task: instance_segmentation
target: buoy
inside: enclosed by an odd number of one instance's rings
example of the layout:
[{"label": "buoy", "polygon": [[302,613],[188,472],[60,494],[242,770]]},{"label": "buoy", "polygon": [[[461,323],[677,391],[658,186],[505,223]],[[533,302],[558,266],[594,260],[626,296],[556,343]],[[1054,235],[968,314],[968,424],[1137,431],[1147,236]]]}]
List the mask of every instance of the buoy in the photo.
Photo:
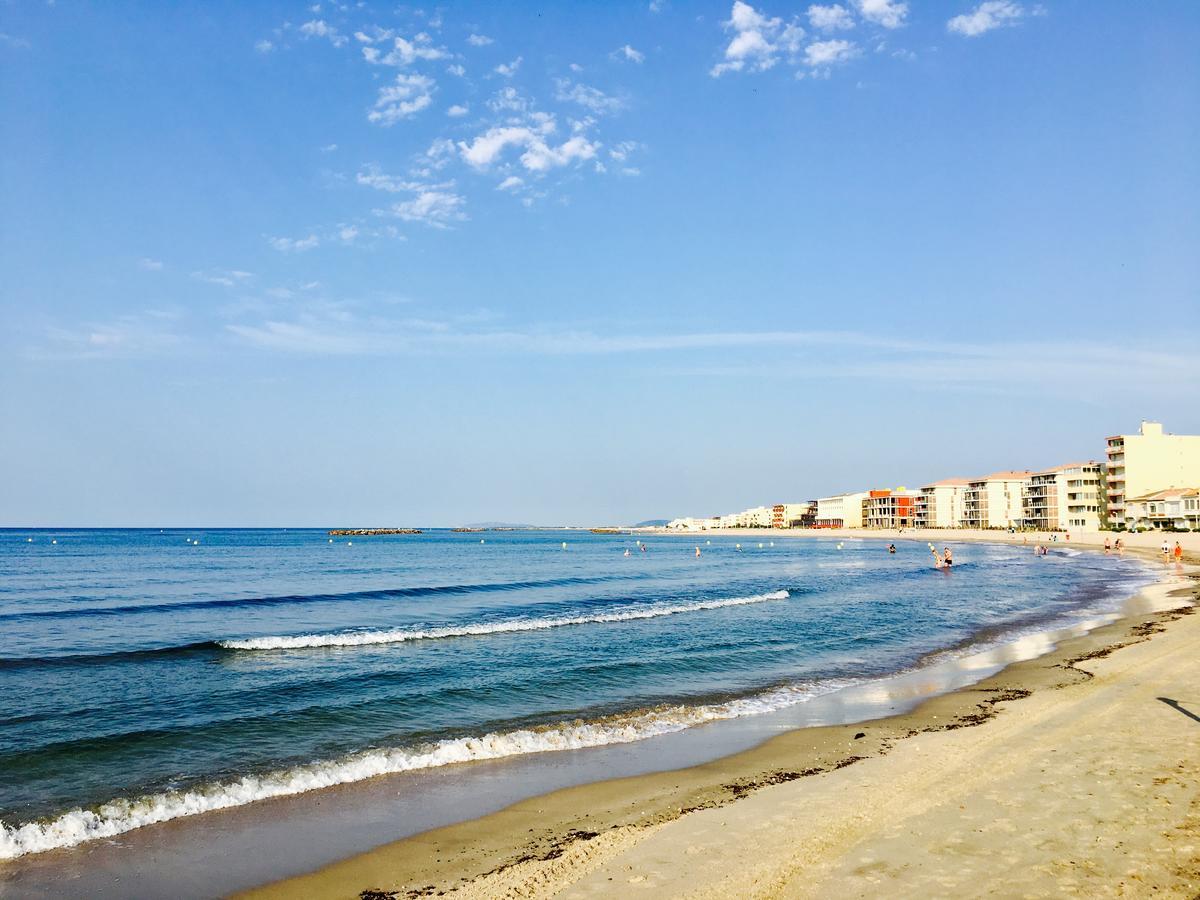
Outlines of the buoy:
[{"label": "buoy", "polygon": [[33,542],[33,539],[31,538],[27,538],[27,542]]},{"label": "buoy", "polygon": [[561,546],[563,550],[566,550],[567,548],[567,542],[563,541]]},{"label": "buoy", "polygon": [[480,543],[483,544],[485,543],[485,541],[484,539],[480,539]]},{"label": "buoy", "polygon": [[333,542],[332,538],[329,538],[328,541],[329,543],[333,543]]},{"label": "buoy", "polygon": [[735,548],[739,550],[741,549],[741,547],[740,543],[736,544],[735,543]]},{"label": "buoy", "polygon": [[707,540],[706,543],[706,545],[711,545],[711,540]]},{"label": "buoy", "polygon": [[347,544],[347,546],[352,546],[352,541],[348,541]]},{"label": "buoy", "polygon": [[57,540],[56,539],[52,539],[52,544],[57,544]]},{"label": "buoy", "polygon": [[760,542],[758,545],[759,550],[764,548],[764,544]]},{"label": "buoy", "polygon": [[769,542],[769,546],[773,548],[775,546],[774,543],[775,542]]},{"label": "buoy", "polygon": [[837,548],[838,549],[840,550],[843,549],[843,545],[842,543],[838,543]]}]

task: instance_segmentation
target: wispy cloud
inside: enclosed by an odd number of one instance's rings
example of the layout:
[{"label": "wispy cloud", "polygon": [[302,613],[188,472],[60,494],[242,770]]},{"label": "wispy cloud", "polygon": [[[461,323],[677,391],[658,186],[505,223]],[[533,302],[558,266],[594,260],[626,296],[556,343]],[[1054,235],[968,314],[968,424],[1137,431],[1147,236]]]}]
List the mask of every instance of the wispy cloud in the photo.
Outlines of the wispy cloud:
[{"label": "wispy cloud", "polygon": [[145,271],[162,271],[164,267],[164,263],[162,261],[146,257],[139,259],[138,264],[139,268]]},{"label": "wispy cloud", "polygon": [[44,342],[28,351],[29,357],[48,360],[124,358],[142,357],[177,351],[187,340],[178,332],[179,314],[168,310],[148,310],[137,313],[124,315],[108,321],[95,321],[73,327],[52,326],[46,331]]},{"label": "wispy cloud", "polygon": [[810,43],[805,49],[805,64],[809,66],[825,66],[843,63],[857,56],[859,52],[855,44],[849,41],[838,39]]},{"label": "wispy cloud", "polygon": [[271,237],[267,238],[269,244],[276,250],[282,253],[301,253],[316,248],[320,243],[319,237],[315,234],[311,234],[301,238]]},{"label": "wispy cloud", "polygon": [[431,37],[424,33],[418,33],[411,41],[400,36],[394,38],[391,50],[386,54],[372,44],[362,47],[363,58],[370,64],[397,67],[407,67],[418,61],[431,61],[449,58],[450,54],[445,48],[434,46]]},{"label": "wispy cloud", "polygon": [[475,47],[482,47],[494,43],[493,38],[477,33],[471,33],[467,39],[467,43]]},{"label": "wispy cloud", "polygon": [[424,75],[399,73],[393,83],[380,89],[374,106],[368,113],[367,119],[373,123],[389,126],[414,115],[430,106],[432,102],[432,94],[435,84],[432,78]]},{"label": "wispy cloud", "polygon": [[5,46],[16,49],[31,49],[31,43],[26,39],[22,37],[9,34],[5,32],[0,32],[0,46]]},{"label": "wispy cloud", "polygon": [[1020,4],[1011,0],[987,0],[970,12],[953,17],[947,23],[947,31],[970,37],[978,36],[997,28],[1016,25],[1025,15],[1025,10]]},{"label": "wispy cloud", "polygon": [[509,78],[513,76],[521,66],[523,59],[520,55],[510,62],[502,64],[496,66],[493,71],[497,74],[503,77]]},{"label": "wispy cloud", "polygon": [[306,38],[321,38],[329,40],[336,47],[344,47],[349,40],[335,28],[323,20],[309,20],[298,27],[300,34]]},{"label": "wispy cloud", "polygon": [[628,44],[626,44],[614,51],[613,56],[618,59],[639,64],[644,63],[645,55]]},{"label": "wispy cloud", "polygon": [[567,79],[557,79],[555,98],[561,102],[570,102],[581,106],[593,113],[599,115],[612,114],[620,111],[625,108],[625,103],[621,99],[607,95],[598,89],[581,83],[574,83]]},{"label": "wispy cloud", "polygon": [[239,270],[213,270],[211,271],[195,271],[191,273],[193,278],[200,281],[225,287],[233,287],[247,282],[254,277],[253,273]]}]

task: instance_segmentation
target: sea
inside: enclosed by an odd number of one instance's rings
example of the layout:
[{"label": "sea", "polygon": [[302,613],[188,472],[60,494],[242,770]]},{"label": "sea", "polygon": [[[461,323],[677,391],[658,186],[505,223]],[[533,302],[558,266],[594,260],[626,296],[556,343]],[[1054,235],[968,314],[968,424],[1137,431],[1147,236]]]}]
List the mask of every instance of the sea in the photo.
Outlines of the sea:
[{"label": "sea", "polygon": [[897,539],[894,555],[881,540],[593,533],[577,530],[426,531],[416,535],[332,536],[319,529],[153,529],[123,530],[0,530],[0,862],[116,836],[150,825],[399,773],[631,743],[712,723],[758,716],[1110,611],[1155,577],[1137,561],[1055,546],[1046,558],[1018,545],[957,544],[952,571],[935,570],[927,544]]}]

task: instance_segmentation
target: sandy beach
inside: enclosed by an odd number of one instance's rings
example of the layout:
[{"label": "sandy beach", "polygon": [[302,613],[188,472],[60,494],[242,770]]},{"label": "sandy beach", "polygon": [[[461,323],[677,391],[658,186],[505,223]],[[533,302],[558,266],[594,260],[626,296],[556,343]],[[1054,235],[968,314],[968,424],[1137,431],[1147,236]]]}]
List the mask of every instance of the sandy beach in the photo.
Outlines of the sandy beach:
[{"label": "sandy beach", "polygon": [[[450,896],[469,897],[695,896],[1196,896],[1200,886],[1200,616],[1193,616],[1197,576],[1168,566],[1162,582],[1146,590],[1149,602],[1180,609],[1133,616],[1064,642],[1045,656],[1012,665],[978,684],[930,699],[908,713],[860,724],[792,730],[746,752],[688,769],[583,785],[523,801],[500,812],[402,840],[305,875],[245,893],[248,898]],[[937,541],[961,540],[942,532]]]}]

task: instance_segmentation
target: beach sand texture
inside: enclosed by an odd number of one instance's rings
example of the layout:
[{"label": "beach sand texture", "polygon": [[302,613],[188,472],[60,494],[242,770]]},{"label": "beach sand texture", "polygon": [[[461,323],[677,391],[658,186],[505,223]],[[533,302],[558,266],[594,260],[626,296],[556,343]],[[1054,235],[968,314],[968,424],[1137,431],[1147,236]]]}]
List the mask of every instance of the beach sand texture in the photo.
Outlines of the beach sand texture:
[{"label": "beach sand texture", "polygon": [[[661,897],[1197,896],[1200,892],[1200,618],[1189,608],[1121,621],[1069,642],[1045,657],[1014,665],[973,687],[934,698],[911,713],[857,725],[816,728],[785,733],[754,750],[691,769],[585,785],[524,801],[501,812],[385,846],[302,877],[248,892],[255,897],[368,897],[449,895],[463,898],[636,896]],[[1157,587],[1182,602],[1197,595],[1191,574]]]}]

